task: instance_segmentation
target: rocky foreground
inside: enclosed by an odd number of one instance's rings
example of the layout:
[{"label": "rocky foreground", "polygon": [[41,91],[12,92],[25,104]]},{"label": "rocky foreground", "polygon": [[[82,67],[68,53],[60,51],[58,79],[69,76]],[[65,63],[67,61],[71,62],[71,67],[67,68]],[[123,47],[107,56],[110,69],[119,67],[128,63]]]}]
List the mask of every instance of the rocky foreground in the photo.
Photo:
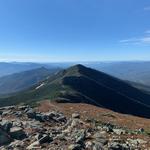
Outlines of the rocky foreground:
[{"label": "rocky foreground", "polygon": [[[14,150],[12,149],[19,150],[32,149],[55,150],[107,150],[150,150],[150,139],[149,135],[145,135],[145,131],[141,128],[137,130],[131,130],[114,125],[108,122],[101,122],[95,119],[80,119],[83,117],[77,113],[73,113],[71,117],[66,116],[62,113],[58,111],[39,112],[38,109],[34,109],[29,106],[12,106],[0,108],[0,149],[3,150]],[[146,137],[144,138],[139,138],[139,135]]]}]

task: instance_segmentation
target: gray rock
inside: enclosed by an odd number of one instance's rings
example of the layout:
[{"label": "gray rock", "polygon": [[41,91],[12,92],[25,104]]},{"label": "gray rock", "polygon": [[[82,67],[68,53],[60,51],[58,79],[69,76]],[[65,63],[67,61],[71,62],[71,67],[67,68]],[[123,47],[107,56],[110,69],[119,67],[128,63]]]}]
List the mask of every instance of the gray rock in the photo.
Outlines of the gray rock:
[{"label": "gray rock", "polygon": [[103,138],[103,136],[100,132],[96,132],[93,136],[93,138],[97,139],[98,138]]},{"label": "gray rock", "polygon": [[13,149],[17,150],[21,150],[20,149],[22,150],[26,148],[25,147],[24,141],[14,140],[15,141],[11,142],[7,148],[10,150],[15,150]]},{"label": "gray rock", "polygon": [[86,143],[85,141],[85,149],[89,149],[87,150],[91,149],[90,150],[95,146],[92,145],[94,145],[91,141],[87,141]]},{"label": "gray rock", "polygon": [[1,107],[0,110],[14,110],[15,108],[15,106],[8,106],[4,107]]},{"label": "gray rock", "polygon": [[67,120],[65,116],[61,116],[56,119],[58,122],[66,122]]},{"label": "gray rock", "polygon": [[22,105],[24,106],[19,106],[18,109],[23,111],[24,110],[25,110],[30,107],[28,106]]},{"label": "gray rock", "polygon": [[111,144],[108,149],[109,150],[130,150],[130,147],[128,145],[122,144],[115,142],[111,143]]},{"label": "gray rock", "polygon": [[113,129],[113,132],[118,135],[121,135],[126,133],[126,131],[122,129]]},{"label": "gray rock", "polygon": [[8,120],[2,120],[2,122],[0,124],[3,130],[6,130],[4,131],[9,132],[11,127],[12,127],[13,123]]},{"label": "gray rock", "polygon": [[97,143],[98,145],[98,143],[102,146],[106,145],[108,142],[107,138],[106,140],[105,138],[100,132],[96,132],[98,133],[95,133],[93,137],[95,140],[94,144],[95,143]]},{"label": "gray rock", "polygon": [[26,113],[28,117],[28,118],[35,119],[36,115],[36,112],[32,109],[31,109],[26,112]]},{"label": "gray rock", "polygon": [[7,111],[3,111],[2,116],[11,115],[12,114],[11,110],[5,110]]},{"label": "gray rock", "polygon": [[53,141],[52,137],[48,136],[50,135],[44,134],[38,134],[35,138],[38,140],[32,143],[32,144],[27,147],[27,149],[41,149],[41,146],[39,145],[46,143],[52,142]]},{"label": "gray rock", "polygon": [[79,144],[83,145],[86,135],[86,132],[85,131],[81,131],[79,134],[79,135],[76,140],[76,143]]},{"label": "gray rock", "polygon": [[145,130],[142,128],[141,127],[138,131],[141,133],[143,133]]},{"label": "gray rock", "polygon": [[23,126],[23,122],[18,119],[17,118],[14,122],[13,120],[13,126],[22,127]]},{"label": "gray rock", "polygon": [[3,144],[8,144],[12,141],[9,135],[4,131],[0,128],[0,146],[5,145]]},{"label": "gray rock", "polygon": [[140,144],[144,144],[147,143],[147,142],[141,139],[127,139],[131,144],[136,145],[136,146]]},{"label": "gray rock", "polygon": [[23,115],[21,111],[17,111],[13,114],[17,117],[22,117],[22,115]]},{"label": "gray rock", "polygon": [[93,145],[93,150],[104,150],[102,144],[97,142]]},{"label": "gray rock", "polygon": [[80,114],[76,113],[73,113],[72,116],[72,118],[78,118],[79,119],[80,118]]},{"label": "gray rock", "polygon": [[106,132],[111,133],[109,132],[113,132],[113,128],[110,126],[104,126],[103,128]]},{"label": "gray rock", "polygon": [[26,138],[26,134],[25,133],[21,127],[12,127],[10,130],[10,136],[14,139],[21,140],[25,138]]},{"label": "gray rock", "polygon": [[35,119],[41,122],[45,122],[46,120],[46,116],[42,114],[36,114]]},{"label": "gray rock", "polygon": [[42,136],[39,140],[40,145],[41,144],[45,143],[49,143],[49,142],[53,141],[52,137],[51,137],[48,135],[45,134],[43,135]]},{"label": "gray rock", "polygon": [[53,122],[66,122],[67,120],[65,116],[61,113],[53,112],[49,112],[47,113],[41,114],[42,119],[46,121]]},{"label": "gray rock", "polygon": [[39,141],[35,141],[37,142],[34,142],[27,147],[26,149],[30,150],[39,149],[40,150],[41,148]]},{"label": "gray rock", "polygon": [[0,115],[4,114],[2,113],[4,112],[0,110]]},{"label": "gray rock", "polygon": [[69,150],[82,150],[81,145],[79,144],[73,144],[69,146],[68,149]]},{"label": "gray rock", "polygon": [[38,140],[40,139],[44,136],[43,135],[42,133],[38,133],[35,137],[37,141]]},{"label": "gray rock", "polygon": [[104,138],[98,138],[97,137],[96,142],[99,143],[104,146],[105,145],[108,143],[108,140]]}]

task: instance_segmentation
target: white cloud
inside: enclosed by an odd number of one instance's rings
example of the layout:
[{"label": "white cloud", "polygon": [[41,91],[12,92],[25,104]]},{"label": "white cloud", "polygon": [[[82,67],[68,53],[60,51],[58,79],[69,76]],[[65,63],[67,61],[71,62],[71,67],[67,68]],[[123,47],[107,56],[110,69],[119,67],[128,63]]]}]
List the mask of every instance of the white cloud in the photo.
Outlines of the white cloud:
[{"label": "white cloud", "polygon": [[150,36],[145,37],[141,38],[141,42],[145,43],[150,44]]},{"label": "white cloud", "polygon": [[144,32],[145,34],[143,36],[130,38],[118,41],[121,43],[126,44],[131,44],[138,45],[138,44],[142,45],[140,44],[145,45],[150,45],[150,30],[148,30]]}]

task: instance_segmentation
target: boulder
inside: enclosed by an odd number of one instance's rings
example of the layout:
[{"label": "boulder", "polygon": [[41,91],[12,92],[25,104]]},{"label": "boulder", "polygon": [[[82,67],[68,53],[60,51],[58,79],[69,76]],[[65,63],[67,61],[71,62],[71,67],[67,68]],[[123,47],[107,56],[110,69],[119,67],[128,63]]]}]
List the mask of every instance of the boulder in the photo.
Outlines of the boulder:
[{"label": "boulder", "polygon": [[93,150],[104,150],[102,144],[97,142],[93,145]]},{"label": "boulder", "polygon": [[53,141],[52,137],[48,136],[50,135],[44,134],[38,134],[38,136],[37,134],[35,138],[38,140],[32,143],[32,144],[27,147],[27,149],[32,149],[30,150],[35,149],[41,149],[41,146],[40,145],[45,143],[49,143],[49,142]]},{"label": "boulder", "polygon": [[2,120],[2,122],[0,124],[3,130],[6,130],[4,131],[9,132],[11,127],[12,127],[13,123],[11,121],[7,120]]},{"label": "boulder", "polygon": [[35,119],[36,115],[36,112],[32,109],[31,109],[26,112],[26,113],[28,117],[28,118]]},{"label": "boulder", "polygon": [[25,133],[21,127],[12,127],[10,130],[10,136],[14,139],[21,140],[25,138],[26,138],[26,134]]},{"label": "boulder", "polygon": [[4,112],[3,110],[2,116],[5,116],[13,114],[12,113],[12,111],[10,110],[5,110]]},{"label": "boulder", "polygon": [[7,144],[8,144],[12,141],[9,135],[4,131],[0,128],[0,146]]},{"label": "boulder", "polygon": [[45,134],[43,135],[42,136],[39,140],[40,145],[41,144],[45,143],[49,143],[49,142],[53,141],[52,137],[48,136],[50,135]]},{"label": "boulder", "polygon": [[46,120],[46,116],[42,114],[36,114],[35,119],[41,122],[47,121]]}]

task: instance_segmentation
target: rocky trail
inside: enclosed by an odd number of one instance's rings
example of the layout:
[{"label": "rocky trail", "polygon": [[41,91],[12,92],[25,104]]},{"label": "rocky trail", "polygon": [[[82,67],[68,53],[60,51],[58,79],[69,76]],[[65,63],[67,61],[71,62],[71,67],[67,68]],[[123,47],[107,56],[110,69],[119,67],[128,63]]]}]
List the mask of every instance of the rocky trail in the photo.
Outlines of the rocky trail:
[{"label": "rocky trail", "polygon": [[42,110],[42,106],[38,108],[32,108],[29,106],[24,105],[20,106],[14,106],[4,107],[0,108],[0,149],[3,150],[30,150],[34,149],[41,150],[39,149],[48,150],[150,150],[150,135],[146,134],[144,128],[140,128],[137,130],[133,130],[119,126],[113,124],[109,122],[104,122],[99,120],[95,118],[86,118],[79,112],[72,112],[69,116],[57,109],[48,109],[47,110],[45,106],[45,111],[40,111]]}]

